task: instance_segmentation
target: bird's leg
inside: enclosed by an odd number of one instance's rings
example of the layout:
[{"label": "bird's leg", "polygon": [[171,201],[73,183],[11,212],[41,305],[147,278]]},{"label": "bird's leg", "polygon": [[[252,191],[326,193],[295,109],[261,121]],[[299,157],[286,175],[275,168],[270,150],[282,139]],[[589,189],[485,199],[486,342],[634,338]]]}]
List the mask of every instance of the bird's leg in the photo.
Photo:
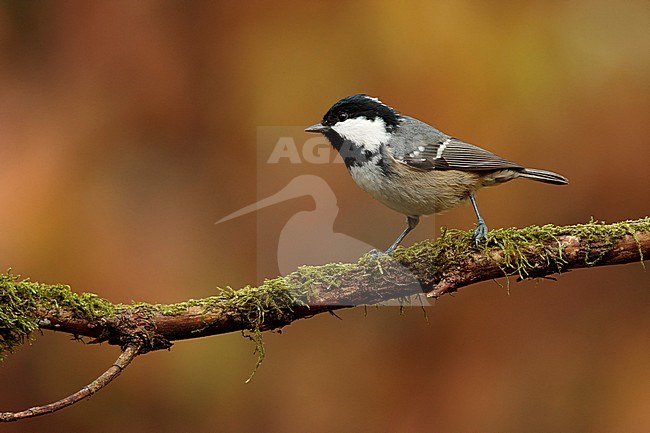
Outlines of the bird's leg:
[{"label": "bird's leg", "polygon": [[483,219],[480,215],[475,199],[474,194],[470,193],[469,197],[475,212],[477,219],[477,226],[473,233],[473,237],[476,244],[478,245],[481,240],[487,238],[488,229]]},{"label": "bird's leg", "polygon": [[397,238],[393,244],[386,250],[385,254],[389,254],[393,252],[396,247],[398,246],[408,233],[414,229],[418,225],[419,221],[419,216],[407,216],[407,226],[401,234]]}]

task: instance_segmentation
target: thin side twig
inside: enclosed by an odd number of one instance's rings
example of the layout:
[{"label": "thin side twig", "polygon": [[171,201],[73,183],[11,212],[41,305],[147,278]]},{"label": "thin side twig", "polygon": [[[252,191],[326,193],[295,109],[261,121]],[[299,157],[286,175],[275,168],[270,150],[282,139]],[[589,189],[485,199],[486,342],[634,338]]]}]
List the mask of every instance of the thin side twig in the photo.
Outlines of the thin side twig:
[{"label": "thin side twig", "polygon": [[140,346],[127,346],[120,354],[112,366],[96,379],[92,382],[73,394],[50,404],[34,407],[18,412],[8,412],[0,413],[0,422],[10,422],[51,413],[72,405],[94,394],[106,386],[117,377],[133,360],[139,354]]}]

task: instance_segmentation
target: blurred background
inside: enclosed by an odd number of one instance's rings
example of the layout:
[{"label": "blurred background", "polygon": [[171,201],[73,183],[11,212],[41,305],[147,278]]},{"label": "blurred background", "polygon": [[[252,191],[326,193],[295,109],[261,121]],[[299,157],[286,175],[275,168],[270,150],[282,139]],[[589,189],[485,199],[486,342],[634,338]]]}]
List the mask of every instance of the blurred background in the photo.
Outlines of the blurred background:
[{"label": "blurred background", "polygon": [[[317,122],[334,100],[363,91],[448,133],[525,165],[557,171],[572,180],[566,188],[521,181],[480,192],[477,201],[490,228],[552,223],[567,224],[641,218],[649,213],[648,170],[650,163],[650,3],[644,0],[614,3],[603,0],[528,2],[408,2],[372,1],[313,3],[290,1],[260,2],[194,1],[3,1],[0,5],[0,267],[41,282],[69,284],[76,292],[91,291],[114,302],[173,302],[213,295],[217,286],[255,284],[264,276],[258,270],[255,213],[217,226],[214,221],[258,199],[258,129],[262,126],[306,126]],[[360,308],[340,312],[341,320],[325,315],[294,323],[280,334],[265,334],[267,358],[250,384],[244,384],[255,364],[253,343],[235,334],[176,343],[170,352],[151,353],[136,360],[117,381],[91,399],[59,413],[2,427],[3,432],[114,432],[305,432],[357,431],[370,432],[650,432],[650,275],[638,264],[570,272],[553,281],[512,282],[509,289],[492,281],[472,286],[427,307],[428,323],[419,309]],[[84,345],[48,331],[0,365],[0,411],[18,410],[55,400],[76,391],[106,369],[118,354],[114,347]],[[330,165],[339,210],[334,228],[375,246],[387,246],[404,225],[403,217],[377,204],[356,187],[341,165]],[[436,235],[441,226],[470,229],[475,221],[470,207],[463,207],[422,223],[405,244]],[[264,210],[264,221],[281,221],[315,205],[306,197]]]}]

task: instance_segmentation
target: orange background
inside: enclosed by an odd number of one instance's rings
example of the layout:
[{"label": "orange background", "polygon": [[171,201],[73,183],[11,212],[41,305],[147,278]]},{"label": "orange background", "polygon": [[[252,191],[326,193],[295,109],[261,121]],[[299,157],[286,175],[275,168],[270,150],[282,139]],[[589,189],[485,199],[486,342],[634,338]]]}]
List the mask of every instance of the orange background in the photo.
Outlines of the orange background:
[{"label": "orange background", "polygon": [[[257,200],[257,130],[259,126],[306,126],[318,121],[334,100],[363,91],[448,133],[523,164],[557,171],[572,180],[566,188],[521,181],[481,192],[478,199],[486,223],[493,228],[547,223],[572,224],[594,219],[612,221],[647,216],[650,120],[650,6],[647,1],[453,2],[239,2],[99,1],[33,2],[13,0],[0,5],[0,267],[41,282],[70,284],[75,291],[91,291],[115,302],[172,302],[208,296],[219,286],[257,283],[255,215],[215,227],[214,220]],[[126,432],[321,432],[342,431],[395,432],[642,432],[650,430],[650,322],[649,277],[640,264],[571,272],[554,281],[528,281],[506,288],[492,282],[475,285],[428,308],[428,325],[419,309],[373,308],[342,311],[343,322],[326,315],[292,324],[281,334],[266,334],[267,359],[250,384],[243,383],[255,365],[252,343],[236,334],[177,343],[170,352],[156,352],[137,359],[117,381],[91,399],[59,413],[2,427],[3,432]],[[0,411],[17,410],[56,400],[88,383],[112,363],[118,351],[111,346],[87,346],[48,331],[0,365]],[[403,226],[403,218],[374,202],[355,186],[341,165],[334,165],[339,213],[335,228],[375,245],[388,245]],[[421,225],[405,243],[432,236],[442,226],[470,229],[475,221],[470,208],[464,206]],[[312,204],[301,198],[263,216],[280,221]]]}]

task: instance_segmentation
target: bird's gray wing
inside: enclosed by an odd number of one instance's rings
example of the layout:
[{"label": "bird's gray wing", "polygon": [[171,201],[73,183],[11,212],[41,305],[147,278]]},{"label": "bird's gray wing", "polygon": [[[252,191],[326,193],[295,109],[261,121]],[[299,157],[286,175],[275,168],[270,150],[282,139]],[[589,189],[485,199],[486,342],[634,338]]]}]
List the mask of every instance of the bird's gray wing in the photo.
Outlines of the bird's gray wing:
[{"label": "bird's gray wing", "polygon": [[399,128],[391,146],[394,158],[399,162],[421,170],[450,170],[473,171],[488,171],[504,169],[511,169],[520,170],[525,167],[502,158],[488,151],[446,135],[430,126],[414,119],[406,118],[403,127]]}]

